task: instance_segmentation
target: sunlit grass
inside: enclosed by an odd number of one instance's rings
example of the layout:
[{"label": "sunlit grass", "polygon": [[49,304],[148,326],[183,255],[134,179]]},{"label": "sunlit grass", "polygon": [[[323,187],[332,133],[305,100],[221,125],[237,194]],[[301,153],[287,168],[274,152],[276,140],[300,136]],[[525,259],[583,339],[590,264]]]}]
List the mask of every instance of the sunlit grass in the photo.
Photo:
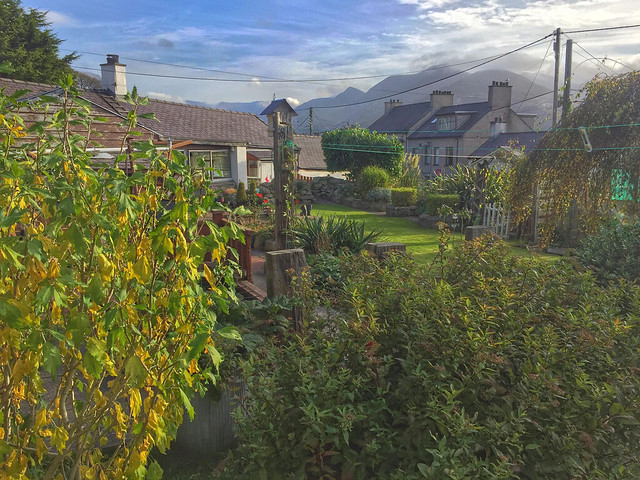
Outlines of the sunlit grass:
[{"label": "sunlit grass", "polygon": [[[329,217],[334,216],[345,216],[365,223],[365,230],[370,231],[376,230],[383,232],[379,241],[398,242],[406,245],[408,250],[414,257],[417,263],[426,264],[432,261],[437,256],[439,241],[439,234],[437,230],[422,227],[415,222],[406,218],[398,217],[389,217],[385,215],[367,212],[336,204],[314,204],[312,214]],[[547,259],[554,259],[559,257],[534,253],[520,246],[518,241],[508,241],[509,249],[513,254],[526,257],[539,255]],[[463,237],[461,233],[454,233],[450,239],[451,244],[462,241]]]}]

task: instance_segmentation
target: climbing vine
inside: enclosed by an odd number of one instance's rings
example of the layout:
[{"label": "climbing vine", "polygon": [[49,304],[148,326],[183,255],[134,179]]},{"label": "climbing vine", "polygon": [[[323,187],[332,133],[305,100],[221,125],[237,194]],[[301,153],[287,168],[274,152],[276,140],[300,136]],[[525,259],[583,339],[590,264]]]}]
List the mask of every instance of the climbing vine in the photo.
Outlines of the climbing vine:
[{"label": "climbing vine", "polygon": [[638,211],[638,176],[640,169],[640,77],[637,71],[613,77],[597,77],[588,83],[579,95],[584,98],[580,105],[555,129],[548,133],[540,142],[537,149],[528,156],[515,159],[508,184],[508,197],[514,213],[521,221],[531,214],[536,186],[539,190],[540,210],[545,219],[542,231],[542,241],[548,241],[558,234],[558,225],[565,221],[570,207],[575,206],[577,226],[583,232],[593,232],[612,209],[627,215],[636,216]]}]

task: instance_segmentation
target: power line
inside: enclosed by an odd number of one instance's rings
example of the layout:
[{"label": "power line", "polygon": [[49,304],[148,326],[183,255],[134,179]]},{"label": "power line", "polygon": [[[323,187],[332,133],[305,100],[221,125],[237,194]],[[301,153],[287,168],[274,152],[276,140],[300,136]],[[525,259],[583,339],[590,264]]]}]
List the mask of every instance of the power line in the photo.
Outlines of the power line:
[{"label": "power line", "polygon": [[617,30],[633,28],[637,28],[640,27],[640,24],[635,24],[631,25],[620,26],[610,27],[597,28],[578,30],[568,31],[564,32],[565,34],[586,33],[604,31]]},{"label": "power line", "polygon": [[550,49],[553,42],[549,42],[547,49],[543,58],[533,79],[528,89],[526,94],[525,94],[523,102],[520,102],[520,106],[518,108],[518,112],[519,112],[522,105],[527,99],[528,96],[539,74],[542,67],[542,66],[547,58]]},{"label": "power line", "polygon": [[[220,73],[234,74],[251,77],[247,79],[213,78],[209,77],[197,77],[137,72],[126,72],[129,75],[189,80],[224,82],[239,83],[254,83],[258,81],[262,83],[309,83],[334,80],[345,80],[349,77],[338,79],[282,79],[246,74],[241,74],[234,72],[216,71]],[[516,52],[532,46],[551,36],[551,34],[540,39],[500,55],[487,57],[479,63],[471,67],[420,86],[374,99],[337,106],[320,106],[315,108],[334,108],[344,106],[350,106],[373,102],[396,95],[410,92],[431,84],[454,77],[499,59]],[[88,67],[77,67],[78,69],[92,71],[100,71],[100,69]],[[150,63],[165,64],[162,62],[146,61]],[[216,70],[192,67],[185,68],[195,68],[201,70]],[[445,66],[433,68],[445,68]]]},{"label": "power line", "polygon": [[[223,70],[177,64],[126,57],[119,57],[124,60],[128,60],[132,61],[189,69],[249,77],[254,80],[257,79],[266,79],[274,81],[268,83],[284,82],[282,83],[303,82],[316,82],[339,81],[356,80],[380,78],[385,78],[390,76],[409,75],[429,71],[455,67],[488,60],[497,56],[495,55],[477,59],[451,64],[428,67],[422,70],[418,70],[405,72],[348,77],[305,79],[286,79],[256,74],[250,74]],[[74,52],[82,54],[98,56],[105,56],[102,54],[91,52],[73,50]],[[78,67],[76,68],[89,69],[89,67]],[[69,49],[61,49],[59,50],[73,51]]]},{"label": "power line", "polygon": [[539,39],[517,48],[500,55],[492,57],[490,59],[456,73],[451,74],[433,81],[402,91],[368,100],[339,105],[327,106],[316,106],[313,108],[336,108],[360,105],[385,99],[397,95],[406,93],[452,78],[489,63],[517,52],[535,45],[548,38],[554,35],[554,32]]}]

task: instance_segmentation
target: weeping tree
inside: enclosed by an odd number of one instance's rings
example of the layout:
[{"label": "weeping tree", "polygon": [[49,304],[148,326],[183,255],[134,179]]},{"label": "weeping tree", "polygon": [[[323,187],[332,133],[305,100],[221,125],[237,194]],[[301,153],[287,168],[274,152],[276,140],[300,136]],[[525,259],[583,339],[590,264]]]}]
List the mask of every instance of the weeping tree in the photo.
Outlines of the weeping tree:
[{"label": "weeping tree", "polygon": [[596,77],[586,85],[579,95],[584,98],[578,107],[569,114],[559,127],[548,133],[530,155],[515,160],[508,184],[508,198],[518,221],[524,221],[532,212],[536,187],[540,190],[540,208],[545,220],[540,232],[542,242],[546,243],[558,235],[559,229],[571,217],[575,228],[582,232],[593,232],[613,210],[634,217],[638,214],[638,182],[640,170],[640,72],[635,72],[609,77]]}]

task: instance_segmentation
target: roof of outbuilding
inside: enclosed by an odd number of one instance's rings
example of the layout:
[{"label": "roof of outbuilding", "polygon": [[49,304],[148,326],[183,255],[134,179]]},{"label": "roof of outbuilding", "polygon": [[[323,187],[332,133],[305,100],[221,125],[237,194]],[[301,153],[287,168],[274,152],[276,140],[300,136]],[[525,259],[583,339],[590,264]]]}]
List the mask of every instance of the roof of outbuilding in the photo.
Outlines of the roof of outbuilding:
[{"label": "roof of outbuilding", "polygon": [[325,159],[321,144],[321,136],[301,135],[296,134],[294,137],[294,142],[300,149],[299,164],[299,168],[310,170],[326,170],[327,168]]},{"label": "roof of outbuilding", "polygon": [[524,152],[529,152],[535,149],[538,143],[547,132],[541,131],[539,132],[526,132],[502,133],[488,140],[476,150],[473,152],[472,157],[483,157],[493,152],[502,147],[509,147],[513,145],[515,147],[524,147]]},{"label": "roof of outbuilding", "polygon": [[[492,110],[489,102],[478,102],[476,103],[471,103],[442,107],[432,116],[420,125],[416,129],[410,136],[411,139],[432,138],[442,138],[461,137],[477,123],[482,118]],[[455,114],[458,113],[465,113],[471,116],[454,130],[442,131],[437,131],[437,123],[433,121],[438,117]]]},{"label": "roof of outbuilding", "polygon": [[370,125],[369,130],[381,133],[406,133],[426,115],[431,111],[431,102],[422,102],[418,103],[396,106]]}]

